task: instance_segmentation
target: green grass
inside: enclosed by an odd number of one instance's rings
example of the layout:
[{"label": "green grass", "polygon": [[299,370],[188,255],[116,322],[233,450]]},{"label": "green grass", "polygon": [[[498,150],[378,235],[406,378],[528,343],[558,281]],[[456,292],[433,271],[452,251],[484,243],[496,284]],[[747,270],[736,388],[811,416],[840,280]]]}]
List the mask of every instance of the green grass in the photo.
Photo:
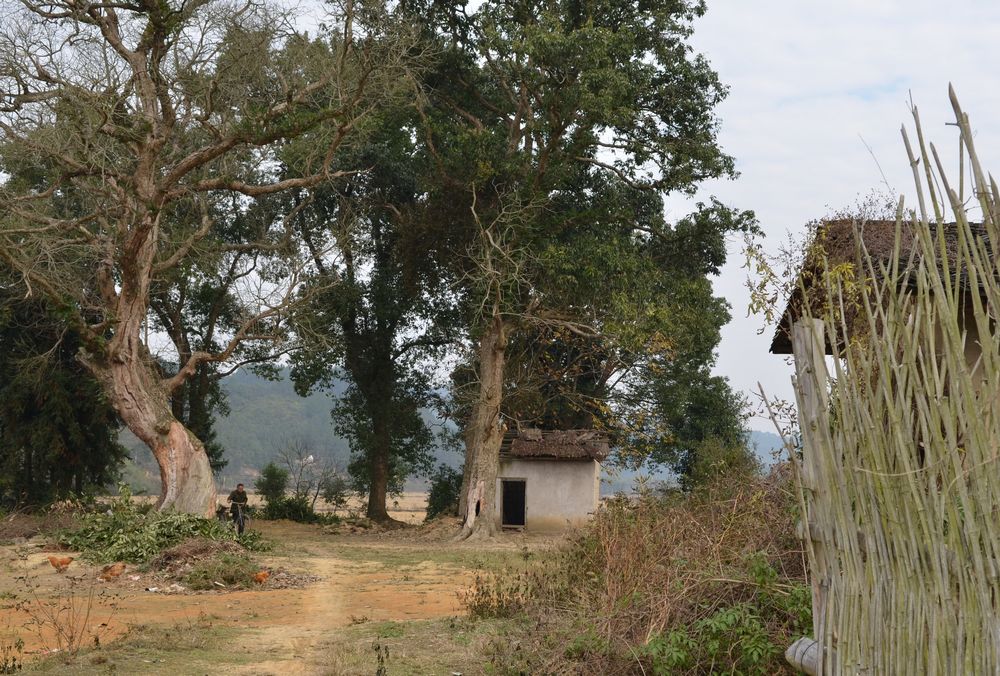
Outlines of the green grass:
[{"label": "green grass", "polygon": [[[508,568],[517,565],[525,560],[525,553],[519,550],[509,549],[477,549],[472,547],[450,546],[442,546],[438,544],[430,544],[426,546],[396,545],[357,543],[337,543],[333,548],[332,555],[340,559],[371,564],[377,566],[397,569],[429,562],[440,564],[448,564],[471,570]],[[533,552],[528,555],[533,559],[543,555],[543,552]]]},{"label": "green grass", "polygon": [[358,674],[375,673],[377,662],[376,645],[386,654],[385,665],[389,674],[400,675],[446,674],[457,672],[468,674],[489,672],[489,654],[492,644],[517,634],[517,620],[472,621],[466,618],[446,618],[437,620],[369,623],[352,626],[337,632],[335,637],[325,646],[330,673]]},{"label": "green grass", "polygon": [[72,675],[81,674],[128,674],[171,675],[194,673],[220,673],[221,668],[251,663],[254,659],[247,651],[237,649],[240,637],[245,632],[236,625],[226,625],[220,620],[202,616],[197,619],[168,626],[134,626],[122,637],[107,645],[82,650],[71,660],[59,655],[25,664],[24,673]]}]

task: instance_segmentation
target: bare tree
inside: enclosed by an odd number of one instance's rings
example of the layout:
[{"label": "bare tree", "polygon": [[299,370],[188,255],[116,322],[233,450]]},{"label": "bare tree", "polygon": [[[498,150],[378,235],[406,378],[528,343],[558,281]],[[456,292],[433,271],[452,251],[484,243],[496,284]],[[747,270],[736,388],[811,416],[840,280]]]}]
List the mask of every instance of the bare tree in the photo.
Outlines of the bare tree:
[{"label": "bare tree", "polygon": [[[352,0],[340,4],[321,39],[311,39],[292,28],[293,16],[257,0],[23,0],[5,3],[0,26],[0,258],[21,275],[26,293],[48,296],[83,337],[82,360],[99,380],[124,423],[150,447],[160,467],[162,486],[159,507],[208,514],[214,510],[215,492],[205,447],[172,413],[169,398],[204,363],[234,364],[242,344],[274,345],[287,339],[284,324],[301,294],[299,281],[308,270],[288,227],[298,208],[219,237],[220,229],[282,191],[298,191],[306,205],[310,188],[350,171],[332,169],[339,150],[352,139],[359,124],[387,98],[402,93],[414,44],[405,32],[392,32],[388,15],[369,6],[359,15]],[[177,370],[165,378],[155,366],[143,328],[149,314],[151,287],[185,270],[194,258],[214,257],[233,260],[238,317],[230,333],[215,346],[181,355]],[[307,169],[292,179],[281,176],[282,151],[287,141],[309,131],[315,140],[307,157],[295,160]]]},{"label": "bare tree", "polygon": [[294,498],[308,500],[313,511],[320,496],[333,505],[335,511],[346,504],[346,483],[331,460],[318,456],[309,442],[301,439],[294,439],[284,443],[277,454],[279,461],[287,468]]}]

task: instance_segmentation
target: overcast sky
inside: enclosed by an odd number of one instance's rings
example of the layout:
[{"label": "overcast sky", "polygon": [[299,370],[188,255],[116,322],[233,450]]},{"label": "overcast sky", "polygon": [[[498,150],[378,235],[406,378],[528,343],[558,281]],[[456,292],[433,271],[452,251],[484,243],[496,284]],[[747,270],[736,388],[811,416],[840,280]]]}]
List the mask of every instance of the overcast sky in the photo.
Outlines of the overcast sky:
[{"label": "overcast sky", "polygon": [[[957,131],[944,123],[953,120],[947,94],[948,83],[953,82],[963,107],[970,115],[980,157],[988,170],[999,166],[994,160],[1000,153],[1000,94],[996,74],[1000,45],[1000,2],[989,0],[955,0],[949,4],[924,0],[708,0],[708,14],[696,24],[693,45],[710,60],[724,82],[732,88],[728,100],[717,110],[722,121],[720,142],[736,160],[741,177],[733,182],[716,182],[705,186],[701,196],[715,195],[728,204],[755,211],[767,235],[766,246],[774,249],[789,231],[800,234],[807,222],[853,203],[876,187],[885,187],[879,165],[894,193],[913,196],[911,175],[898,128],[910,119],[907,104],[910,92],[919,109],[927,138],[947,153],[947,167],[957,169]],[[789,367],[767,351],[774,327],[757,336],[764,319],[745,316],[748,303],[740,241],[730,245],[729,262],[715,285],[732,305],[733,321],[724,329],[716,373],[727,376],[735,388],[749,392],[760,381],[769,392],[790,398]],[[750,426],[770,431],[769,421],[754,419]],[[671,205],[679,217],[684,205]]]}]

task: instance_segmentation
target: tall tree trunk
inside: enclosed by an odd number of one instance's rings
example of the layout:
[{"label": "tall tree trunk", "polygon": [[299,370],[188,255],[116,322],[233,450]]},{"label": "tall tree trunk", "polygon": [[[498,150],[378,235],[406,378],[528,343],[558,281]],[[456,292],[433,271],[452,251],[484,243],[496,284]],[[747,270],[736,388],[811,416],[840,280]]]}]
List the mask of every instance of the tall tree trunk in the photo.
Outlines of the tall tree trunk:
[{"label": "tall tree trunk", "polygon": [[468,449],[472,448],[474,444],[471,433],[473,425],[469,424],[466,427],[463,439],[466,449],[466,458],[463,467],[463,473],[462,486],[459,497],[459,509],[458,514],[464,520],[467,515],[468,502],[469,496],[466,488],[470,485],[470,477],[472,468],[471,455]]},{"label": "tall tree trunk", "polygon": [[155,219],[147,221],[126,244],[125,258],[129,263],[123,266],[121,291],[115,304],[118,322],[103,359],[85,361],[103,384],[111,403],[127,427],[150,448],[159,466],[161,481],[161,494],[157,505],[160,510],[170,509],[207,516],[215,514],[216,492],[208,457],[203,444],[174,416],[169,396],[141,338],[142,326],[148,310],[149,284],[158,228]]},{"label": "tall tree trunk", "polygon": [[369,460],[369,492],[367,510],[367,518],[380,523],[388,523],[392,520],[387,511],[387,494],[389,474],[389,460],[391,441],[391,436],[388,422],[383,414],[373,419],[374,445],[372,456]]},{"label": "tall tree trunk", "polygon": [[478,373],[480,384],[479,396],[473,406],[466,434],[466,472],[462,492],[466,505],[463,527],[457,538],[490,537],[496,534],[495,503],[496,486],[499,464],[499,452],[503,435],[500,413],[502,400],[506,341],[506,327],[502,319],[496,311],[489,325],[480,340]]}]

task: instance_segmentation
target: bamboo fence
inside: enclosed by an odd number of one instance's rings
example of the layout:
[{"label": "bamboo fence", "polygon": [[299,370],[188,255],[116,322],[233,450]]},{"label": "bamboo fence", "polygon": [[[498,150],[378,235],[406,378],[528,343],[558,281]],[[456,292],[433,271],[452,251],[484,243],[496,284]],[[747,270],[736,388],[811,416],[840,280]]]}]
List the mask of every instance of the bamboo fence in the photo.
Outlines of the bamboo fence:
[{"label": "bamboo fence", "polygon": [[[791,336],[796,364],[796,393],[803,444],[801,457],[793,453],[799,484],[814,601],[814,644],[800,642],[788,650],[789,660],[813,674],[995,674],[1000,672],[1000,622],[998,616],[1000,576],[1000,333],[995,326],[1000,305],[1000,279],[990,242],[998,242],[1000,191],[980,167],[968,119],[950,92],[961,136],[962,174],[969,170],[971,194],[966,195],[964,179],[950,185],[933,144],[925,144],[917,110],[912,108],[918,141],[916,153],[902,130],[917,186],[918,210],[906,213],[900,200],[895,251],[888,257],[872,257],[858,234],[860,268],[847,278],[828,270],[824,307],[806,307]],[[949,210],[955,223],[944,223]]]}]

